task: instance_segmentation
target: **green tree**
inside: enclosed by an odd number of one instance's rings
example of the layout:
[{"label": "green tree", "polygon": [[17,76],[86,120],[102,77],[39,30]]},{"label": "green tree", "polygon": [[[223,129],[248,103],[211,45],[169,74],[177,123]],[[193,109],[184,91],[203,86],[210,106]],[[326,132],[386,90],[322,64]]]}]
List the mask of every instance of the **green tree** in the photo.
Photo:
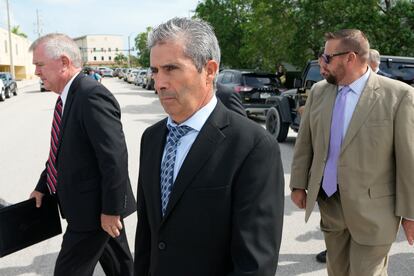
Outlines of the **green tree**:
[{"label": "green tree", "polygon": [[142,67],[149,67],[150,65],[150,52],[147,46],[147,38],[149,33],[152,29],[151,27],[147,27],[146,32],[143,32],[139,34],[135,37],[135,45],[137,50],[138,60]]},{"label": "green tree", "polygon": [[244,37],[246,33],[245,26],[250,18],[251,12],[251,6],[252,0],[207,0],[199,2],[199,3],[195,10],[195,16],[209,22],[213,27],[219,42],[221,50],[221,59],[222,67],[227,67],[240,68],[248,66],[249,62],[244,59],[245,54],[241,52],[245,38]]},{"label": "green tree", "polygon": [[367,35],[372,47],[378,49],[382,54],[414,56],[414,0],[260,0],[204,0],[199,2],[195,12],[195,17],[201,18],[209,22],[213,27],[218,38],[222,53],[222,67],[254,68],[269,71],[275,70],[275,65],[283,61],[302,67],[309,59],[315,59],[324,47],[324,33],[347,28],[356,28],[361,30]]},{"label": "green tree", "polygon": [[127,57],[122,53],[116,53],[115,58],[114,56],[114,60],[117,65],[117,66],[124,67],[126,65],[127,61]]},{"label": "green tree", "polygon": [[11,29],[11,33],[15,34],[22,37],[27,38],[27,35],[25,33],[21,32],[20,27],[19,25],[15,25],[17,26],[13,26]]}]

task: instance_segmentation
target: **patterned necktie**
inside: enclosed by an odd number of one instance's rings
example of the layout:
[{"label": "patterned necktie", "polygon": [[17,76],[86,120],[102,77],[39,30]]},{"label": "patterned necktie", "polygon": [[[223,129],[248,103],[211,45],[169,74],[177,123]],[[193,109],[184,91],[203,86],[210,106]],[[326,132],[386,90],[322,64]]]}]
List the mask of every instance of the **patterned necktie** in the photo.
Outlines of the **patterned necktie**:
[{"label": "patterned necktie", "polygon": [[168,203],[174,180],[174,169],[177,149],[178,143],[181,137],[185,136],[192,128],[186,125],[173,127],[173,126],[167,125],[169,132],[167,138],[167,142],[165,148],[165,155],[161,165],[161,173],[160,177],[161,181],[161,200],[162,214],[164,217]]},{"label": "patterned necktie", "polygon": [[337,163],[339,156],[341,148],[343,134],[344,120],[345,114],[346,96],[351,90],[348,86],[344,86],[339,93],[336,100],[333,110],[332,120],[331,122],[330,141],[328,155],[328,159],[324,170],[324,174],[323,178],[322,187],[328,197],[332,196],[337,190]]},{"label": "patterned necktie", "polygon": [[56,194],[57,180],[58,174],[56,165],[57,151],[59,144],[60,140],[61,123],[62,111],[63,107],[61,97],[59,96],[56,103],[54,113],[51,132],[51,144],[49,156],[46,166],[47,172],[47,185],[51,194]]}]

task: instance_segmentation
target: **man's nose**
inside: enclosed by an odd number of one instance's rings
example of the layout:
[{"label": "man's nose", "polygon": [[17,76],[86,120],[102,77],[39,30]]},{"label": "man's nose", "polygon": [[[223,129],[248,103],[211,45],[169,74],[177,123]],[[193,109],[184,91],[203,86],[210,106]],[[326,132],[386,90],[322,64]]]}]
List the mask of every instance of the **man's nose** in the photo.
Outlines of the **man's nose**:
[{"label": "man's nose", "polygon": [[168,80],[167,75],[161,72],[156,73],[153,78],[154,80],[154,86],[157,91],[159,91],[166,90],[168,87]]},{"label": "man's nose", "polygon": [[38,76],[39,76],[41,72],[40,73],[40,69],[36,66],[35,71],[35,75]]}]

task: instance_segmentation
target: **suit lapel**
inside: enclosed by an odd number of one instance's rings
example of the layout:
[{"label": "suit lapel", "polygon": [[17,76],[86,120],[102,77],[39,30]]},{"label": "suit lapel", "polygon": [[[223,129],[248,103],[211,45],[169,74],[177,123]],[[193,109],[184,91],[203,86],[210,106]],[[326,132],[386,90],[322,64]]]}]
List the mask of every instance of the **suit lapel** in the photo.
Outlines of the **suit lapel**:
[{"label": "suit lapel", "polygon": [[225,135],[222,133],[221,129],[229,124],[229,122],[226,111],[222,103],[218,102],[216,107],[211,115],[202,128],[199,134],[193,144],[178,174],[174,185],[163,221],[165,221],[179,200],[194,178],[204,166],[216,149],[218,144],[225,139]]},{"label": "suit lapel", "polygon": [[330,139],[330,134],[331,124],[333,109],[334,106],[337,93],[337,86],[330,85],[322,95],[324,103],[321,115],[322,117],[323,134],[324,140],[324,145],[326,150],[326,154],[328,154],[329,145]]},{"label": "suit lapel", "polygon": [[377,80],[376,74],[372,72],[356,106],[350,122],[342,145],[341,152],[343,152],[352,140],[359,130],[367,118],[373,107],[378,99],[379,95],[377,91],[379,88]]},{"label": "suit lapel", "polygon": [[[151,179],[149,183],[153,183],[148,188],[150,192],[152,202],[154,202],[154,216],[157,223],[161,222],[161,201],[160,182],[161,162],[164,149],[166,141],[167,132],[168,130],[166,126],[166,119],[161,121],[159,129],[156,131],[154,136],[152,136],[150,141],[148,141],[148,148],[151,152],[149,154],[149,160],[148,164],[145,164],[145,168],[149,170]],[[140,167],[144,169],[144,164]]]},{"label": "suit lapel", "polygon": [[65,128],[67,123],[70,111],[72,106],[73,100],[76,95],[77,89],[81,80],[84,76],[82,72],[80,72],[76,78],[73,81],[69,89],[68,93],[64,107],[63,115],[62,119],[61,132],[60,140],[57,151],[57,154],[59,154],[60,148],[61,147],[65,132]]}]

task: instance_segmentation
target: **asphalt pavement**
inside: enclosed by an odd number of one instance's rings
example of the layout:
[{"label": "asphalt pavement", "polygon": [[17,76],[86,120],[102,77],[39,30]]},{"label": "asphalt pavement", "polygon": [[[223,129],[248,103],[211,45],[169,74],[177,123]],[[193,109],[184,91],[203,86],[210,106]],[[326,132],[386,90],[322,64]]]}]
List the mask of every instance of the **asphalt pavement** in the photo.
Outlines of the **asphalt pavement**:
[{"label": "asphalt pavement", "polygon": [[[0,173],[0,203],[16,203],[26,199],[33,189],[46,160],[49,148],[50,130],[53,109],[57,95],[51,92],[40,92],[38,80],[18,81],[19,95],[0,103],[0,161],[2,165]],[[278,270],[276,275],[288,276],[293,275],[327,275],[325,271],[325,265],[316,262],[315,255],[324,249],[323,237],[319,227],[319,213],[316,209],[307,224],[304,220],[304,212],[296,208],[290,201],[290,192],[288,187],[290,176],[290,169],[296,133],[290,132],[286,142],[280,144],[285,174],[285,209],[283,239],[280,253]],[[129,160],[129,171],[131,182],[135,191],[138,177],[138,164],[140,137],[145,129],[166,116],[154,92],[142,89],[117,79],[104,78],[103,83],[112,91],[119,102],[122,109],[122,120],[128,148]],[[28,275],[52,275],[54,265],[60,246],[62,236],[60,235],[0,259],[0,276]],[[408,245],[401,230],[390,252],[389,276],[414,276],[414,248]],[[137,220],[136,213],[125,219],[126,229],[130,247],[134,249],[135,229]],[[99,265],[94,274],[99,276],[104,275]],[[271,168],[271,164],[262,164]],[[62,221],[63,227],[67,224]]]}]

